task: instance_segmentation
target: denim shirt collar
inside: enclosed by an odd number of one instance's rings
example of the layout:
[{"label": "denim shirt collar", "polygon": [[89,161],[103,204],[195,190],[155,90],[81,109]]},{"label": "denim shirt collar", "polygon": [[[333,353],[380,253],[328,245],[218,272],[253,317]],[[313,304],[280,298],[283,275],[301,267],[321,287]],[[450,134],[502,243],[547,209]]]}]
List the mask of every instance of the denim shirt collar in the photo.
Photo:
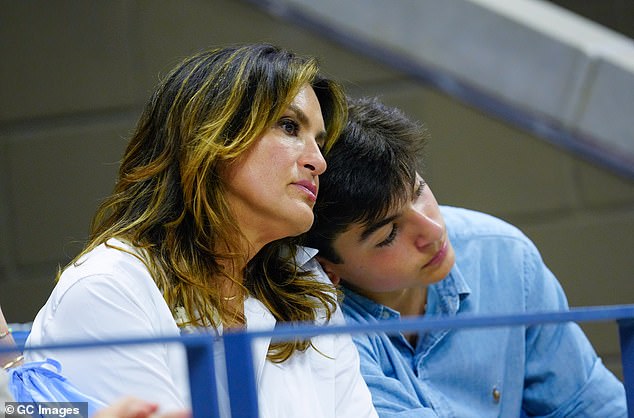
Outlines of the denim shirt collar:
[{"label": "denim shirt collar", "polygon": [[353,301],[358,305],[366,312],[374,318],[378,320],[393,319],[400,318],[400,313],[394,309],[378,303],[359,294],[343,285],[340,287],[343,292],[345,298],[348,298]]},{"label": "denim shirt collar", "polygon": [[[449,275],[439,282],[432,285],[428,288],[427,302],[428,306],[426,315],[443,316],[452,316],[456,315],[460,308],[460,304],[472,291],[464,279],[458,266],[454,265]],[[399,312],[387,306],[377,303],[343,286],[342,287],[345,297],[349,298],[361,307],[369,314],[378,320],[393,319],[397,319],[401,317]]]},{"label": "denim shirt collar", "polygon": [[470,288],[463,276],[457,263],[452,269],[450,273],[446,278],[435,284],[431,285],[428,289],[426,314],[436,316],[455,316],[460,309],[460,304],[471,292]]}]

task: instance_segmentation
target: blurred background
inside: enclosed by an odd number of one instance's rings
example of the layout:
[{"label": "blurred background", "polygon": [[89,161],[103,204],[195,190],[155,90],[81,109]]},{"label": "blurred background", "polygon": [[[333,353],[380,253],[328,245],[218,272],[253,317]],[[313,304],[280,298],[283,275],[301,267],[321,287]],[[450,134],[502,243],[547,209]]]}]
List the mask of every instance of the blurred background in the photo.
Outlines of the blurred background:
[{"label": "blurred background", "polygon": [[[634,113],[634,3],[630,0],[544,1],[528,0],[307,1],[190,0],[186,1],[0,1],[0,303],[9,322],[30,322],[53,288],[55,272],[77,253],[87,235],[90,219],[99,202],[111,191],[123,150],[144,104],[158,80],[181,59],[201,49],[224,44],[267,41],[319,59],[325,72],[343,82],[352,96],[375,95],[425,123],[432,133],[424,175],[440,203],[467,207],[494,214],[519,226],[539,247],[546,262],[560,280],[572,306],[634,303]],[[613,323],[583,325],[607,365],[621,377],[617,328]]]}]

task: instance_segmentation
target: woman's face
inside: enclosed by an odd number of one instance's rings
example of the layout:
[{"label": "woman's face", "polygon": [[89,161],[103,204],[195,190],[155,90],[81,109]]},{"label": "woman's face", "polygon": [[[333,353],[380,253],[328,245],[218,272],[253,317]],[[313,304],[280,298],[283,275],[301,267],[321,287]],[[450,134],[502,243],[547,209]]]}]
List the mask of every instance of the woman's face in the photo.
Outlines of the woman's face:
[{"label": "woman's face", "polygon": [[224,175],[227,187],[227,199],[241,230],[248,240],[254,255],[263,246],[270,242],[281,238],[298,235],[308,230],[313,222],[313,207],[317,197],[318,185],[318,175],[324,172],[326,164],[320,150],[326,136],[320,104],[311,86],[305,85],[294,98],[291,103],[274,125],[268,128],[249,150],[230,166]]}]

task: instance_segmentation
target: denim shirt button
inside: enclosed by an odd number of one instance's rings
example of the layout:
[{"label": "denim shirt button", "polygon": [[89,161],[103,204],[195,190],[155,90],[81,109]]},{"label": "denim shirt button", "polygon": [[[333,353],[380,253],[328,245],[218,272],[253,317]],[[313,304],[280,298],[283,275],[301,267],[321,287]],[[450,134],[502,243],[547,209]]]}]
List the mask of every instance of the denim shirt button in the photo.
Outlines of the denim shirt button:
[{"label": "denim shirt button", "polygon": [[382,319],[389,319],[391,317],[390,312],[389,312],[386,310],[384,310],[381,314]]},{"label": "denim shirt button", "polygon": [[497,387],[494,387],[492,392],[492,396],[495,403],[499,403],[501,397],[501,393],[498,389]]}]

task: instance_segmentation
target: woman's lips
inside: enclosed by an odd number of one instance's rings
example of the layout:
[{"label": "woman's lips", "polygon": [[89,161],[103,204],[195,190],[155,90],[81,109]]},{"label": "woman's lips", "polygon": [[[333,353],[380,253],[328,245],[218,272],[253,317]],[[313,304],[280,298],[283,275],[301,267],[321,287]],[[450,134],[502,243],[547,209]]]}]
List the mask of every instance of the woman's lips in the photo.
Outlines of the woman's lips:
[{"label": "woman's lips", "polygon": [[317,187],[312,182],[308,181],[298,181],[300,182],[295,182],[294,184],[303,190],[306,194],[313,202],[316,201],[317,195]]}]

